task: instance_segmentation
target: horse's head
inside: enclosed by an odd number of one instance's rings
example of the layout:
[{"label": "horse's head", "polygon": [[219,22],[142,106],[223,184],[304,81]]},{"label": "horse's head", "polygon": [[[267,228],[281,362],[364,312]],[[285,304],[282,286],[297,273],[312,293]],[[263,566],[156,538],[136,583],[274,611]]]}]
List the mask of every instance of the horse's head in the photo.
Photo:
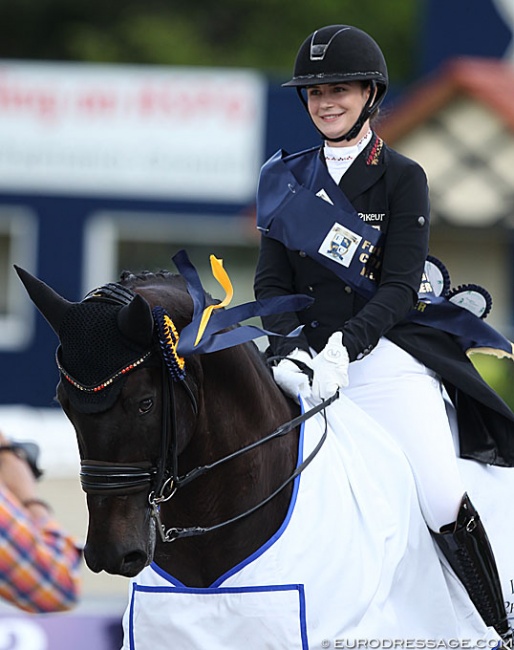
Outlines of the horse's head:
[{"label": "horse's head", "polygon": [[[128,576],[136,575],[152,559],[155,543],[155,525],[148,506],[149,493],[166,493],[167,468],[188,445],[196,422],[200,366],[193,358],[188,364],[187,382],[180,374],[181,367],[170,368],[178,359],[169,358],[167,366],[163,361],[163,337],[171,337],[173,332],[159,331],[156,322],[160,318],[151,310],[162,302],[164,279],[156,276],[132,291],[129,280],[124,284],[109,284],[88,294],[81,302],[72,303],[59,296],[54,290],[22,270],[17,270],[34,302],[58,335],[60,344],[56,356],[61,376],[56,397],[76,430],[81,461],[81,482],[87,495],[89,519],[85,556],[88,566],[94,571],[104,570]],[[173,304],[173,320],[160,325],[181,329],[192,316],[192,302],[180,276],[167,275],[167,305]],[[170,390],[168,379],[175,370],[177,382],[184,384],[184,389]]]},{"label": "horse's head", "polygon": [[[57,362],[60,372],[57,398],[76,430],[81,461],[81,481],[88,498],[89,522],[85,554],[89,568],[133,577],[153,559],[187,584],[210,585],[215,578],[253,552],[277,530],[287,511],[297,453],[295,436],[285,436],[284,424],[291,416],[291,404],[283,397],[255,345],[244,343],[255,337],[258,327],[234,327],[252,305],[222,311],[227,299],[218,304],[206,295],[188,259],[174,257],[182,274],[124,274],[119,282],[92,291],[79,303],[68,302],[44,283],[18,268],[18,272],[32,299],[59,337]],[[283,310],[291,305],[280,298],[277,303],[261,303],[257,308]],[[217,276],[228,287],[230,283],[216,263],[212,264]],[[214,309],[218,317],[210,321]]]}]

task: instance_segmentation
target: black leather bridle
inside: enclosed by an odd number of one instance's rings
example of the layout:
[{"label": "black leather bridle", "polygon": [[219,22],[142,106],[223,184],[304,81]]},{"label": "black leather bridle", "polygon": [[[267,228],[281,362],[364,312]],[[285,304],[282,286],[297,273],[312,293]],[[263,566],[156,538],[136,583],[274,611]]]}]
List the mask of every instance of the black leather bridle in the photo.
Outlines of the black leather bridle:
[{"label": "black leather bridle", "polygon": [[174,527],[166,528],[161,519],[159,505],[170,500],[177,490],[209,471],[293,430],[302,423],[321,411],[338,398],[338,392],[307,411],[285,423],[268,435],[209,464],[197,467],[181,477],[178,472],[177,418],[175,398],[175,384],[179,384],[189,397],[195,416],[198,414],[198,405],[193,391],[185,378],[178,381],[172,380],[166,364],[162,361],[162,390],[161,451],[158,463],[154,465],[150,462],[136,462],[129,464],[94,461],[85,459],[81,461],[80,477],[82,488],[87,494],[100,494],[106,496],[123,496],[149,490],[148,503],[157,525],[162,542],[172,542],[180,538],[203,535],[240,520],[250,515],[269,502],[287,486],[310,464],[321,448],[327,436],[327,428],[326,415],[324,433],[311,453],[270,495],[249,509],[229,519],[208,527],[195,526],[182,528]]},{"label": "black leather bridle", "polygon": [[[136,493],[153,487],[156,492],[162,496],[170,489],[172,482],[175,487],[178,482],[172,478],[178,476],[177,431],[174,387],[166,366],[162,361],[161,365],[162,383],[161,444],[161,448],[158,465],[152,465],[151,461],[134,462],[130,464],[100,461],[94,461],[85,459],[81,461],[80,477],[82,488],[87,494],[101,494],[107,496],[118,496]],[[189,398],[195,417],[198,412],[197,400],[189,384],[185,380],[180,382]]]}]

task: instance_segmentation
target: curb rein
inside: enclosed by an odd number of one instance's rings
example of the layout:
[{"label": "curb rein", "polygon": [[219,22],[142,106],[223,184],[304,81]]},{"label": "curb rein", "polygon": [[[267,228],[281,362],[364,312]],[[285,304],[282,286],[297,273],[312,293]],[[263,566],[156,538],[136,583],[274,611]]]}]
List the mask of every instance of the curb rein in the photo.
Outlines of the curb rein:
[{"label": "curb rein", "polygon": [[[208,471],[249,451],[263,444],[288,433],[307,420],[324,409],[339,397],[339,393],[337,392],[311,409],[287,422],[265,437],[238,450],[210,464],[198,467],[192,470],[186,475],[180,476],[175,472],[163,483],[158,495],[154,492],[149,493],[149,501],[152,516],[155,518],[162,542],[172,542],[180,538],[197,536],[212,532],[247,517],[268,503],[298,476],[310,463],[320,450],[327,436],[328,427],[325,413],[325,427],[324,432],[313,451],[279,487],[263,500],[251,508],[232,518],[209,527],[194,526],[185,528],[175,527],[166,528],[160,517],[160,504],[170,500],[177,490]],[[171,386],[171,394],[174,388]],[[168,494],[163,493],[168,490]]]},{"label": "curb rein", "polygon": [[[156,521],[162,542],[172,542],[181,538],[203,535],[238,521],[250,515],[268,503],[300,475],[303,470],[308,466],[320,450],[327,437],[328,428],[325,409],[340,396],[338,391],[312,408],[278,427],[269,435],[209,464],[197,467],[181,477],[178,473],[178,461],[176,441],[176,418],[174,384],[178,381],[185,387],[192,402],[193,410],[198,413],[197,405],[193,394],[185,380],[185,370],[180,378],[174,371],[166,372],[166,363],[163,362],[162,402],[163,406],[163,451],[162,458],[166,458],[172,449],[172,474],[166,469],[167,463],[161,464],[160,475],[161,475],[160,490],[151,492],[148,499],[152,515]],[[288,433],[323,410],[325,425],[323,435],[309,455],[277,489],[259,503],[240,514],[210,527],[171,527],[167,529],[160,516],[160,505],[170,500],[179,488],[184,486],[210,470],[238,457],[272,440]],[[170,382],[170,376],[174,381]]]}]

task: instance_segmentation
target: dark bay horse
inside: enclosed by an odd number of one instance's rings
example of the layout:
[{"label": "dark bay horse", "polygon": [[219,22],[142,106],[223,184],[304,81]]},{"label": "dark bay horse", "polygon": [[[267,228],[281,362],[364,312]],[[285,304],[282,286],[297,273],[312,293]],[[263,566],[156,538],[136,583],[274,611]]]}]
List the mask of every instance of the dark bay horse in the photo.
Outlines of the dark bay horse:
[{"label": "dark bay horse", "polygon": [[[89,293],[81,302],[72,303],[23,270],[17,269],[28,293],[59,337],[56,361],[61,374],[56,396],[76,431],[81,461],[81,478],[90,516],[84,556],[90,569],[132,577],[129,603],[124,619],[124,650],[194,649],[281,650],[355,646],[369,639],[378,643],[414,639],[426,644],[465,638],[468,647],[492,647],[499,637],[482,622],[463,587],[440,561],[420,511],[414,479],[404,455],[381,428],[342,395],[332,409],[306,421],[328,405],[305,402],[310,409],[301,415],[298,407],[283,396],[255,344],[249,343],[181,354],[181,347],[198,315],[198,299],[186,277],[166,273],[133,275],[125,272],[118,283],[110,283]],[[209,298],[203,313],[215,305]],[[237,336],[242,328],[228,329]]]},{"label": "dark bay horse", "polygon": [[[210,354],[188,357],[183,380],[168,382],[164,381],[162,353],[155,332],[151,309],[161,305],[171,314],[178,333],[191,319],[194,307],[181,276],[165,273],[136,275],[125,273],[118,286],[130,290],[126,304],[117,304],[115,296],[94,292],[83,304],[71,304],[45,285],[22,273],[22,278],[32,298],[60,337],[61,378],[56,397],[76,430],[82,466],[82,483],[86,492],[90,519],[84,556],[90,569],[133,577],[152,560],[187,585],[197,587],[207,586],[262,545],[282,523],[292,492],[289,484],[272,499],[249,515],[207,533],[182,537],[169,544],[156,533],[148,496],[162,489],[155,481],[167,481],[165,497],[158,509],[163,526],[178,529],[215,527],[254,508],[272,494],[295,469],[298,444],[295,430],[257,446],[177,488],[178,479],[201,467],[205,467],[261,439],[292,418],[292,405],[277,387],[255,344],[249,343]],[[148,464],[149,476],[138,485],[122,476]],[[98,390],[98,385],[146,355],[140,366],[117,376],[109,386]],[[163,459],[176,456],[178,476],[171,476],[171,467],[161,469]],[[171,407],[168,430],[162,413]]]}]

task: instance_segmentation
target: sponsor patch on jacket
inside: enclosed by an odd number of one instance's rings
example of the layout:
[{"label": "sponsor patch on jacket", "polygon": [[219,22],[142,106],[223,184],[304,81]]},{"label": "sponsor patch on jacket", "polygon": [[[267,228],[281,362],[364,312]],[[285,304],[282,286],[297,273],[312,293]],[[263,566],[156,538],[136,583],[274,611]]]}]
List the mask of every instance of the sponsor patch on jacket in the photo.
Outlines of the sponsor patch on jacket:
[{"label": "sponsor patch on jacket", "polygon": [[318,250],[319,253],[345,267],[349,267],[361,241],[362,237],[344,226],[336,222],[326,236]]},{"label": "sponsor patch on jacket", "polygon": [[374,222],[383,222],[385,215],[385,213],[365,213],[359,212],[358,215],[361,219],[363,221],[368,223],[369,222],[373,223]]}]

